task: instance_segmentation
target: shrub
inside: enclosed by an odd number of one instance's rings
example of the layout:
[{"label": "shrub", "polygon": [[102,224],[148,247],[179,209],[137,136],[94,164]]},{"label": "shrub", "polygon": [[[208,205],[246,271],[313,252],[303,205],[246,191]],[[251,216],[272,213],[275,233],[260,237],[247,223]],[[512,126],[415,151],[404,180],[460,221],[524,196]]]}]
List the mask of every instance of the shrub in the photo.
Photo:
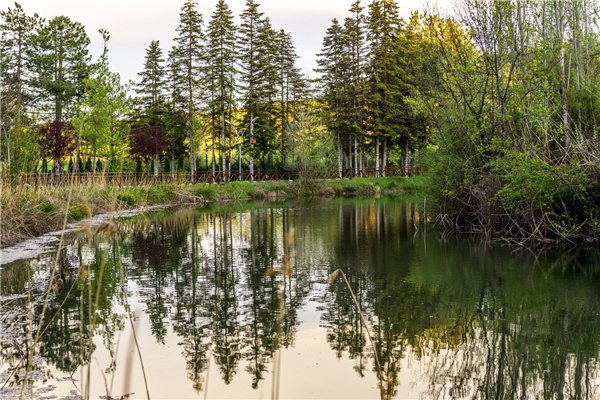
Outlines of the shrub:
[{"label": "shrub", "polygon": [[87,202],[83,201],[75,204],[71,206],[69,210],[71,219],[78,221],[82,220],[82,219],[91,217],[92,211],[90,207]]},{"label": "shrub", "polygon": [[511,209],[521,204],[529,204],[535,208],[545,212],[557,211],[557,208],[562,208],[573,200],[575,193],[584,190],[586,185],[586,178],[575,170],[570,170],[564,165],[559,166],[551,165],[538,159],[532,159],[523,154],[515,152],[508,152],[505,156],[495,161],[493,165],[504,185],[497,193],[497,197],[505,208]]}]

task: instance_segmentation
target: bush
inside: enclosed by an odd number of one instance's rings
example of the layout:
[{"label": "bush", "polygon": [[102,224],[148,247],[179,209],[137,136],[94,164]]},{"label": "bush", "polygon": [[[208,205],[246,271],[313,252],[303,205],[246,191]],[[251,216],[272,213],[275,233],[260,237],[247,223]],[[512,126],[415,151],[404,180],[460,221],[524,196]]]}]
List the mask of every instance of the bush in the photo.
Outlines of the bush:
[{"label": "bush", "polygon": [[565,165],[558,166],[549,164],[538,159],[532,159],[523,154],[510,151],[503,157],[496,160],[493,165],[494,169],[502,180],[503,186],[497,193],[496,197],[506,209],[512,209],[523,204],[529,204],[535,209],[545,212],[556,212],[572,202],[576,193],[585,190],[587,180],[585,176],[574,169],[570,169]]},{"label": "bush", "polygon": [[89,205],[85,202],[79,202],[79,203],[72,205],[69,210],[71,219],[76,220],[74,221],[79,221],[85,218],[90,218],[92,214],[92,211]]}]

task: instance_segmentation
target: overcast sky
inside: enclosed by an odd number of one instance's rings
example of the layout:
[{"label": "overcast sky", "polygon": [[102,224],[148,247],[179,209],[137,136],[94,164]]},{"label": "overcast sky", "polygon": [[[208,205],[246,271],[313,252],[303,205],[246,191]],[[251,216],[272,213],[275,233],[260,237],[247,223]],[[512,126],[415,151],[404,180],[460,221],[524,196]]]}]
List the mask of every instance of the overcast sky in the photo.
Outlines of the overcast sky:
[{"label": "overcast sky", "polygon": [[[137,81],[137,74],[143,67],[145,51],[152,40],[159,40],[165,57],[173,44],[172,40],[176,35],[175,30],[179,22],[179,11],[185,0],[17,0],[27,14],[38,13],[42,18],[50,19],[59,15],[65,15],[84,25],[92,42],[91,52],[95,59],[101,51],[102,41],[97,29],[104,28],[110,32],[109,55],[112,70],[120,73],[124,82],[132,79]],[[271,19],[273,27],[291,32],[299,55],[298,65],[307,74],[314,76],[312,69],[316,67],[316,55],[321,49],[322,39],[333,18],[343,19],[349,15],[347,11],[353,0],[258,0],[262,12]],[[406,19],[413,10],[421,10],[427,0],[397,0],[401,16]],[[206,27],[214,10],[217,0],[196,0],[199,4],[198,10],[203,16]],[[227,3],[233,12],[238,25],[240,15],[245,7],[245,0],[228,0]],[[12,7],[15,2],[2,0],[2,10]],[[363,0],[363,5],[367,5],[371,1]]]}]

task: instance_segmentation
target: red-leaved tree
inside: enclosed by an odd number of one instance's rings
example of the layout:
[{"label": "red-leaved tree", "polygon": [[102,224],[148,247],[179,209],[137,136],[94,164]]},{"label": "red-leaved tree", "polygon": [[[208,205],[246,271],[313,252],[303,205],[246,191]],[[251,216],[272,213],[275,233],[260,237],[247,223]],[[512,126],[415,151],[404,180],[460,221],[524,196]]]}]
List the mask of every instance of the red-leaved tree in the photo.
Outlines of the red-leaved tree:
[{"label": "red-leaved tree", "polygon": [[154,174],[158,176],[158,169],[159,155],[163,152],[167,145],[165,135],[165,131],[161,127],[144,125],[133,129],[130,134],[130,153],[134,158],[144,160],[147,165],[154,156]]},{"label": "red-leaved tree", "polygon": [[45,157],[50,156],[54,161],[55,166],[59,166],[60,160],[68,154],[74,151],[76,145],[75,140],[75,131],[72,125],[55,119],[52,123],[43,124],[40,128],[40,135],[38,139],[38,143],[41,152]]}]

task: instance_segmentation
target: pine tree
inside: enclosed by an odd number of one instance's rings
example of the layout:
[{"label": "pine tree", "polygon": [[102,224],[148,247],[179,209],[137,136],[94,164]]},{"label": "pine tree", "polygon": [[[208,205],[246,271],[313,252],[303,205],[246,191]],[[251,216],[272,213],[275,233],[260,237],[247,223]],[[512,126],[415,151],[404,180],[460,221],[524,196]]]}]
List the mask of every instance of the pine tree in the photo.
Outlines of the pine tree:
[{"label": "pine tree", "polygon": [[269,163],[272,164],[273,158],[273,152],[276,148],[277,116],[276,103],[280,78],[277,64],[279,45],[279,38],[277,33],[272,27],[269,18],[265,18],[260,25],[258,33],[258,61],[257,59],[259,81],[257,87],[257,94],[259,101],[260,107],[257,113],[258,119],[255,124],[255,132],[254,137],[256,141],[256,146],[259,153],[262,156],[263,166],[266,162],[265,155],[269,154]]},{"label": "pine tree", "polygon": [[258,11],[258,5],[252,0],[246,0],[246,8],[241,15],[242,23],[239,30],[238,43],[240,56],[241,76],[242,85],[241,86],[243,106],[246,112],[246,117],[244,124],[249,124],[249,135],[247,139],[249,143],[249,151],[250,159],[249,163],[251,179],[254,177],[254,159],[255,155],[254,138],[254,125],[253,120],[258,115],[259,99],[258,89],[260,85],[261,79],[259,71],[259,31],[263,16],[263,13]]},{"label": "pine tree", "polygon": [[322,50],[317,61],[319,68],[315,70],[321,74],[321,88],[323,92],[322,96],[326,112],[326,117],[325,121],[329,130],[336,138],[338,145],[338,176],[342,178],[343,160],[343,138],[345,138],[350,130],[351,122],[347,117],[347,88],[349,87],[348,72],[350,69],[351,60],[347,51],[346,39],[342,28],[337,19],[334,19],[323,40]]},{"label": "pine tree", "polygon": [[72,22],[67,16],[57,16],[47,24],[42,26],[35,35],[32,59],[34,70],[34,85],[43,92],[42,98],[51,98],[53,102],[53,108],[55,119],[62,121],[64,116],[69,120],[76,112],[75,102],[85,93],[85,82],[90,72],[89,66],[91,58],[88,54],[88,48],[90,40],[83,26],[77,22]]},{"label": "pine tree", "polygon": [[279,81],[280,85],[280,106],[281,128],[281,155],[284,166],[287,162],[289,146],[289,127],[293,114],[293,106],[295,106],[295,102],[301,94],[305,94],[306,86],[306,82],[300,71],[296,66],[296,61],[298,58],[291,34],[280,29],[279,36],[279,53],[278,65],[280,77]]},{"label": "pine tree", "polygon": [[364,87],[366,60],[366,51],[365,18],[360,0],[355,0],[350,9],[351,16],[345,19],[344,26],[344,34],[346,37],[349,53],[351,58],[350,62],[348,95],[351,100],[350,109],[350,113],[352,117],[352,123],[350,132],[349,142],[353,142],[354,148],[354,171],[357,176],[359,172],[359,142],[361,145],[364,137],[364,122],[363,124],[365,103],[364,94]]},{"label": "pine tree", "polygon": [[181,8],[180,23],[177,29],[178,35],[175,39],[176,44],[170,55],[170,69],[172,73],[174,96],[174,102],[180,102],[186,115],[187,134],[189,149],[191,174],[193,180],[196,172],[196,154],[197,144],[194,133],[194,117],[198,109],[197,105],[203,94],[201,77],[203,64],[202,60],[204,36],[202,30],[203,20],[202,15],[196,10],[198,3],[193,0],[187,0]]},{"label": "pine tree", "polygon": [[[165,133],[166,96],[167,90],[166,70],[164,63],[163,54],[158,41],[152,41],[146,52],[144,67],[143,71],[137,74],[141,76],[141,82],[136,86],[137,100],[140,109],[137,110],[139,115],[133,131],[137,132],[137,136],[131,140],[142,137],[147,134],[153,138],[161,136],[161,141],[166,141],[164,137]],[[154,175],[158,175],[161,152],[163,151],[166,145],[156,146],[154,154]]]},{"label": "pine tree", "polygon": [[29,69],[31,66],[29,61],[31,54],[26,50],[33,46],[33,36],[35,32],[39,27],[42,21],[36,13],[33,17],[26,15],[20,4],[16,3],[14,9],[9,8],[7,11],[0,11],[0,17],[2,21],[0,25],[0,77],[4,91],[9,92],[3,94],[2,98],[9,97],[10,100],[2,106],[10,105],[15,115],[30,96],[31,89],[26,87],[28,83],[27,77],[30,73]]},{"label": "pine tree", "polygon": [[26,15],[19,3],[15,3],[15,8],[0,12],[0,116],[11,116],[15,118],[6,132],[6,155],[8,163],[8,167],[12,169],[19,168],[28,169],[25,164],[28,160],[35,159],[35,154],[38,153],[37,146],[33,137],[23,132],[22,125],[22,120],[25,114],[23,108],[34,96],[29,80],[31,76],[31,52],[27,50],[33,47],[33,36],[40,25],[42,21],[36,13],[33,17]]},{"label": "pine tree", "polygon": [[[175,46],[169,53],[169,58],[167,64],[167,90],[170,101],[167,104],[166,112],[164,116],[166,132],[166,152],[171,156],[171,162],[169,163],[171,175],[174,176],[176,164],[175,159],[180,160],[189,155],[190,145],[185,143],[190,133],[188,122],[189,118],[189,114],[186,109],[187,103],[181,83],[181,73],[177,57],[177,50]],[[196,171],[195,169],[190,169],[193,177]],[[190,158],[190,166],[195,163]],[[166,166],[164,170],[169,170]]]},{"label": "pine tree", "polygon": [[[223,174],[227,169],[226,142],[226,119],[230,119],[231,111],[234,105],[235,81],[238,73],[235,64],[237,59],[236,30],[233,20],[233,14],[224,0],[219,0],[208,27],[207,34],[207,53],[208,57],[206,78],[207,82],[207,90],[210,94],[209,108],[211,116],[213,137],[213,143],[215,143],[216,129],[220,127],[221,145],[221,157]],[[214,154],[213,156],[213,173],[214,171]]]},{"label": "pine tree", "polygon": [[138,104],[143,108],[138,111],[148,114],[156,113],[165,102],[166,86],[166,74],[162,50],[158,41],[151,41],[146,53],[143,71],[137,74],[141,77],[141,81],[136,86],[136,91]]},{"label": "pine tree", "polygon": [[[403,68],[406,61],[402,55],[402,48],[400,40],[401,26],[401,21],[398,15],[398,5],[392,0],[375,0],[369,5],[368,28],[368,38],[370,46],[366,100],[368,110],[369,126],[375,138],[375,154],[376,158],[375,167],[378,175],[381,169],[384,174],[387,162],[387,146],[393,140],[397,140],[397,136],[406,132],[408,125],[407,116],[407,106],[403,98],[406,93],[406,85],[403,81]],[[379,148],[383,142],[383,149]]]}]

